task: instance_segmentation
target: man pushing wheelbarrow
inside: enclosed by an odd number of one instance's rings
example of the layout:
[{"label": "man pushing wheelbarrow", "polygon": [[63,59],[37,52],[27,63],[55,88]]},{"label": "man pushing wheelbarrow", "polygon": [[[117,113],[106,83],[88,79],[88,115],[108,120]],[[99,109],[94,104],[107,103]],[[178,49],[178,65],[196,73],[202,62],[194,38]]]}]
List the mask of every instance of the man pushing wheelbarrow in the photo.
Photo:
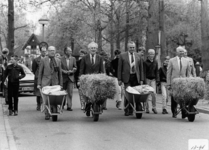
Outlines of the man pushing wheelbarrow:
[{"label": "man pushing wheelbarrow", "polygon": [[[57,58],[55,58],[56,48],[53,46],[49,46],[48,50],[48,56],[42,59],[40,64],[38,78],[38,84],[37,88],[41,89],[47,86],[61,85],[61,88],[63,83],[62,78],[61,63],[59,59]],[[45,109],[45,120],[49,120],[50,118],[50,117],[49,113],[47,109]],[[58,107],[55,105],[51,105],[51,107],[56,109]],[[46,101],[46,96],[45,94],[43,101]]]}]

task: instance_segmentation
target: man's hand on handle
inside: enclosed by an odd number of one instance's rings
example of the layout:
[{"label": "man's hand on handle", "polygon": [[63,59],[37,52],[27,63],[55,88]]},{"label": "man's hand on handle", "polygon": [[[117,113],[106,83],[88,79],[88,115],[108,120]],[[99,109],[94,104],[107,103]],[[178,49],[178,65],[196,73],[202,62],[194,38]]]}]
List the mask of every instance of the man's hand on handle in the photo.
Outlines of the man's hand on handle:
[{"label": "man's hand on handle", "polygon": [[37,88],[40,89],[41,89],[41,85],[37,85]]},{"label": "man's hand on handle", "polygon": [[122,81],[118,81],[119,86],[123,85],[122,84]]}]

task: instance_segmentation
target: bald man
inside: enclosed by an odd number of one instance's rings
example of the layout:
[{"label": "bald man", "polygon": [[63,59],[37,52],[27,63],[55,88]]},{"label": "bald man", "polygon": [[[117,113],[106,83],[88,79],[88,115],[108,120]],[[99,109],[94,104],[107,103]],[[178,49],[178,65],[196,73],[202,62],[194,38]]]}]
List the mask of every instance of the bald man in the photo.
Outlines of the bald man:
[{"label": "bald man", "polygon": [[[176,78],[183,77],[190,77],[190,69],[189,60],[188,62],[186,58],[184,58],[185,49],[184,48],[179,46],[179,47],[176,48],[176,57],[170,59],[169,62],[167,72],[167,85],[168,89],[171,89],[172,87],[172,80]],[[171,109],[173,116],[173,118],[176,118],[177,108],[177,104],[172,95],[171,98]],[[182,118],[184,118],[186,117],[186,113],[182,110]]]},{"label": "bald man", "polygon": [[[38,76],[38,84],[37,88],[42,88],[46,86],[60,85],[61,87],[63,86],[62,75],[61,64],[60,59],[56,58],[55,59],[56,48],[53,46],[49,46],[47,52],[48,52],[48,56],[46,56],[42,59],[41,59]],[[45,120],[49,120],[50,118],[48,111],[46,111],[45,114]],[[54,106],[55,108],[58,106]]]}]

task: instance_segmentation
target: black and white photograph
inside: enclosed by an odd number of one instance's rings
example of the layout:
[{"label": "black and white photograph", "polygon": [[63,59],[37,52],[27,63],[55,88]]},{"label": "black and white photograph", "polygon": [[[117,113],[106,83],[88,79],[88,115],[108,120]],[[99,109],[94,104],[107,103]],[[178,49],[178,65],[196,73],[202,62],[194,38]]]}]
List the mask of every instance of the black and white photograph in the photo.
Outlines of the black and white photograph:
[{"label": "black and white photograph", "polygon": [[0,0],[0,150],[209,150],[209,0]]}]

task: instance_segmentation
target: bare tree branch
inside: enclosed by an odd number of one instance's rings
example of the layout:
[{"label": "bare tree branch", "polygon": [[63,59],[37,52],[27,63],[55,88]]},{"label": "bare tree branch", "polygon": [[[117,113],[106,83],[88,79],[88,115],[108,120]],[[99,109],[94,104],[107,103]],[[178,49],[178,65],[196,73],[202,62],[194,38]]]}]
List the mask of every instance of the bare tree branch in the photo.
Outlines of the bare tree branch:
[{"label": "bare tree branch", "polygon": [[27,27],[29,25],[22,25],[24,26],[15,27],[14,30],[16,30]]}]

